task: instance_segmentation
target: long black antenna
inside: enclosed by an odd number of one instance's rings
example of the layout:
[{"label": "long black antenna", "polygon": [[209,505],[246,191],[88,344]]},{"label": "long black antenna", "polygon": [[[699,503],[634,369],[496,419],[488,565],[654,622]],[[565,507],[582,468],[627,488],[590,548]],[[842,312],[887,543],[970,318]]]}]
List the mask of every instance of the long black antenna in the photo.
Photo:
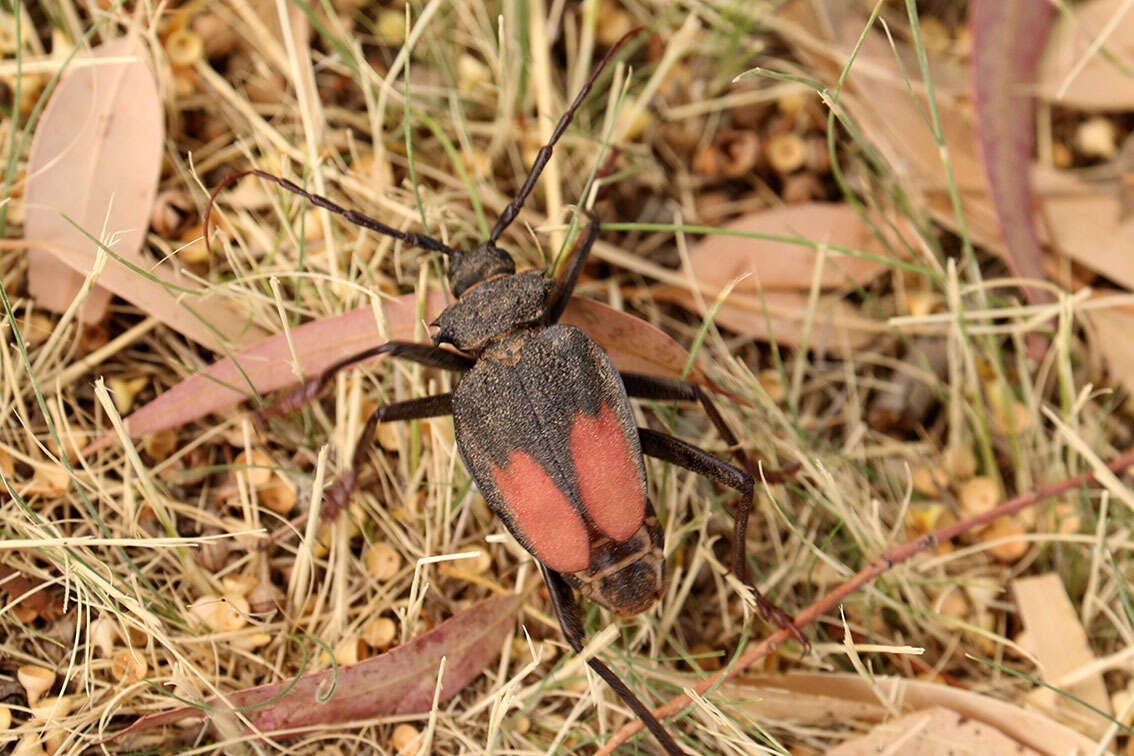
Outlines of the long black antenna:
[{"label": "long black antenna", "polygon": [[324,197],[308,192],[291,181],[260,170],[253,169],[229,175],[212,191],[204,218],[203,227],[206,246],[210,245],[209,227],[212,208],[220,192],[231,183],[250,175],[275,183],[284,189],[305,198],[313,204],[342,216],[354,224],[400,240],[408,245],[445,254],[454,259],[458,258],[464,254],[427,235],[411,232],[405,232],[382,223],[354,210],[347,209]]},{"label": "long black antenna", "polygon": [[489,237],[488,242],[495,245],[501,235],[516,218],[524,203],[551,157],[554,147],[571,122],[576,112],[611,58],[627,39],[642,31],[644,27],[637,27],[627,32],[611,47],[580,91],[571,105],[561,118],[555,128],[548,143],[541,148],[524,183],[515,197],[500,215]]}]

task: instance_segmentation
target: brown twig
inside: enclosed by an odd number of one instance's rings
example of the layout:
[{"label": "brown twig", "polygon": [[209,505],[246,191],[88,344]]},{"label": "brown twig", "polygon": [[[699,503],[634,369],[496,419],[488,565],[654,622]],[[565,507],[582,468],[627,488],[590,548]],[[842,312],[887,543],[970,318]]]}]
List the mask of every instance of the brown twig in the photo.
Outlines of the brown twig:
[{"label": "brown twig", "polygon": [[[795,626],[801,628],[835,607],[842,600],[896,565],[943,542],[998,518],[1014,514],[1047,498],[1058,495],[1095,479],[1095,472],[1087,472],[1041,488],[979,515],[946,526],[885,552],[870,564],[832,591],[799,613],[794,619]],[[770,636],[744,653],[731,667],[701,681],[692,689],[702,695],[721,682],[737,675],[772,651],[791,636],[790,630],[783,629]],[[609,756],[616,748],[642,729],[642,722],[634,720],[621,727],[601,749],[596,752],[596,756]],[[652,712],[658,720],[674,716],[686,708],[692,701],[684,694],[679,694]],[[1134,448],[1109,462],[1105,467],[1115,473],[1134,465]]]}]

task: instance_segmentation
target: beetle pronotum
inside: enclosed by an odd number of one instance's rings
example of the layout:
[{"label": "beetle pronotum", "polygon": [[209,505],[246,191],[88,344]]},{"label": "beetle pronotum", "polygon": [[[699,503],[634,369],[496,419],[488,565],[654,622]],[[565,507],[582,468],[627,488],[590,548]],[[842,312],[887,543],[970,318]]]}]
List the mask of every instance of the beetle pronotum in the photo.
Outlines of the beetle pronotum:
[{"label": "beetle pronotum", "polygon": [[[520,543],[538,560],[564,637],[577,653],[583,648],[584,632],[575,591],[624,618],[652,608],[662,594],[664,574],[662,530],[647,493],[643,454],[684,467],[737,491],[731,570],[747,583],[744,535],[754,496],[754,469],[710,398],[695,384],[642,374],[620,373],[603,350],[580,329],[558,323],[600,228],[596,215],[588,211],[588,227],[553,276],[541,269],[516,273],[512,257],[495,245],[521,210],[557,143],[608,61],[633,30],[611,47],[557,124],[547,144],[539,152],[521,189],[501,214],[487,239],[471,252],[460,251],[426,235],[398,230],[310,193],[290,181],[255,169],[230,176],[213,192],[213,199],[230,182],[249,175],[265,179],[361,226],[447,257],[447,281],[456,300],[432,324],[438,328],[431,345],[393,341],[343,360],[281,399],[272,411],[291,411],[319,395],[338,371],[380,354],[462,374],[454,392],[382,405],[368,419],[356,445],[350,469],[328,493],[327,513],[333,515],[350,499],[378,423],[452,415],[459,453],[488,504]],[[737,459],[735,466],[669,434],[637,426],[629,398],[698,402]],[[649,710],[605,663],[593,657],[587,663],[612,687],[671,755],[684,753]],[[802,638],[787,615],[756,593],[759,613]],[[776,483],[784,473],[764,473],[764,479]]]}]

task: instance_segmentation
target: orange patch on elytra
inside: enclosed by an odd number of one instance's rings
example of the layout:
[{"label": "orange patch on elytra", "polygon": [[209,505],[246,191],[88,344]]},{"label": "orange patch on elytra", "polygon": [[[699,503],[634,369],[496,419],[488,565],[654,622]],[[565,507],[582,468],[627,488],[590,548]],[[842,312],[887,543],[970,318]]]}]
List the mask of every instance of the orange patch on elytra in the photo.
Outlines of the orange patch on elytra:
[{"label": "orange patch on elytra", "polygon": [[580,414],[576,416],[570,431],[569,444],[584,508],[597,527],[610,538],[619,542],[626,540],[636,532],[644,520],[646,501],[644,484],[637,458],[626,437],[623,427],[609,405],[603,402],[597,417]]},{"label": "orange patch on elytra", "polygon": [[576,572],[588,568],[590,559],[589,539],[581,517],[538,462],[529,454],[521,450],[515,450],[510,455],[504,468],[491,465],[493,479],[510,512],[512,521],[526,542],[525,546],[542,562],[557,572]]}]

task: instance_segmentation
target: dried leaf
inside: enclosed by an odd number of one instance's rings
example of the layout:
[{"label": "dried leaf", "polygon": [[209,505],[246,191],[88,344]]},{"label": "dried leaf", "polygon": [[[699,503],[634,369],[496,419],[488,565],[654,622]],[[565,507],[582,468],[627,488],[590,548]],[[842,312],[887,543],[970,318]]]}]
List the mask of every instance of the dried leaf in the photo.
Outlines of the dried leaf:
[{"label": "dried leaf", "polygon": [[[129,416],[125,424],[132,439],[181,425],[252,397],[252,386],[260,396],[299,384],[286,334],[278,333],[228,359],[223,359],[188,378]],[[386,338],[381,337],[370,307],[363,307],[344,314],[304,324],[289,332],[303,376],[315,376],[336,362],[390,340],[412,340],[420,337],[417,296],[411,294],[383,302]],[[591,300],[571,298],[560,321],[578,326],[589,333],[607,352],[619,369],[679,378],[689,355],[676,341],[645,321]],[[422,305],[424,322],[430,322],[446,307],[443,293],[436,291],[428,293]],[[112,444],[117,437],[109,433],[88,446],[84,455]],[[716,388],[699,368],[694,368],[688,378],[710,388]]]},{"label": "dried leaf", "polygon": [[1036,173],[1038,191],[1042,199],[1043,227],[1049,229],[1053,248],[1130,289],[1134,289],[1134,257],[1130,253],[1134,240],[1134,219],[1125,206],[1123,185],[1120,179],[1095,183],[1061,173],[1042,169]]},{"label": "dried leaf", "polygon": [[[846,354],[851,350],[864,348],[880,333],[886,330],[885,324],[862,316],[856,307],[842,300],[842,295],[823,297],[816,303],[814,321],[808,326],[809,296],[805,293],[786,291],[768,291],[763,297],[732,295],[719,307],[714,317],[714,322],[727,329],[768,341],[774,340],[780,346],[800,347],[806,343],[809,348],[836,354]],[[674,302],[705,317],[707,313],[700,312],[695,298],[687,289],[675,287],[658,287],[652,291],[655,298]]]},{"label": "dried leaf", "polygon": [[1023,746],[997,729],[949,709],[938,706],[906,715],[877,726],[867,734],[847,741],[829,750],[827,756],[871,756],[897,749],[902,752],[915,753],[925,756],[950,756],[961,753],[978,753],[987,756],[1040,756],[1040,752]]},{"label": "dried leaf", "polygon": [[[1069,12],[1061,17],[1053,31],[1041,64],[1038,86],[1039,96],[1070,108],[1086,110],[1127,111],[1134,107],[1134,16],[1126,0],[1092,0],[1071,6]],[[1101,40],[1103,44],[1101,49],[1090,49]],[[1111,24],[1114,28],[1103,38],[1104,32]]]},{"label": "dried leaf", "polygon": [[[1045,280],[1041,251],[1034,224],[1031,161],[1034,143],[1034,106],[1030,90],[1055,11],[1046,0],[972,0],[969,7],[969,25],[973,42],[973,81],[976,113],[985,169],[1005,248],[1005,259],[1014,277]],[[1024,294],[1031,303],[1049,302],[1053,295],[1046,289],[1024,287]]]},{"label": "dried leaf", "polygon": [[[29,293],[43,306],[60,313],[70,305],[96,260],[97,247],[76,225],[95,238],[109,239],[108,246],[120,257],[142,269],[153,267],[140,254],[152,210],[160,171],[163,136],[162,108],[155,81],[140,48],[124,39],[98,47],[91,58],[75,63],[59,82],[36,129],[29,152],[25,234],[28,240],[45,246],[29,250]],[[111,293],[117,294],[197,342],[217,351],[221,345],[216,334],[176,299],[178,295],[110,258],[81,312],[81,319],[94,323],[103,317]],[[237,309],[217,297],[188,297],[184,303],[205,317],[229,342],[243,346],[264,337]],[[152,274],[185,289],[197,288],[182,277],[158,267]]]},{"label": "dried leaf", "polygon": [[[923,204],[935,219],[954,230],[958,228],[939,148],[926,123],[927,104],[923,95],[911,96],[924,90],[908,48],[897,42],[898,52],[905,62],[904,70],[899,68],[890,45],[880,31],[868,34],[851,70],[840,103],[846,107],[869,141],[891,165],[903,187],[914,197],[920,193]],[[1127,222],[1120,181],[1093,183],[1041,167],[1032,168],[1043,221],[1038,230],[1041,239],[1052,243],[1053,248],[1124,285],[1134,288],[1134,259],[1128,253],[1134,238],[1134,224]],[[961,200],[967,230],[973,241],[995,251],[1002,251],[999,223],[989,194],[972,113],[955,81],[969,82],[971,74],[936,69],[931,58],[944,139]],[[811,3],[796,0],[785,7],[785,14],[805,28],[808,33],[790,35],[795,51],[830,81],[836,81],[866,20],[852,4],[826,2],[825,8],[834,18],[843,17],[833,38],[810,11]]]},{"label": "dried leaf", "polygon": [[[647,322],[597,301],[573,296],[559,322],[580,327],[605,350],[620,371],[637,372],[671,378],[681,378],[689,356],[688,351],[672,338],[659,329]],[[698,366],[694,365],[685,379],[715,390],[721,391]]]},{"label": "dried leaf", "polygon": [[[929,112],[915,54],[909,47],[897,41],[895,46],[903,64],[899,66],[890,42],[876,29],[866,36],[851,68],[839,102],[845,107],[868,141],[887,161],[903,189],[914,198],[919,197],[936,220],[955,230],[958,222],[948,193],[942,153],[927,124],[925,114]],[[930,65],[938,98],[937,104],[950,163],[961,197],[968,231],[975,242],[997,249],[1001,241],[994,211],[987,195],[983,164],[977,152],[978,142],[966,98],[970,80],[969,72],[953,70],[932,59]],[[795,51],[828,82],[837,81],[852,52],[867,19],[860,6],[828,0],[821,7],[833,20],[830,26],[816,18],[810,2],[796,0],[785,7],[785,15],[804,27],[808,34],[790,35]]]},{"label": "dried leaf", "polygon": [[[814,202],[773,208],[749,214],[725,225],[724,230],[773,237],[796,238],[860,251],[874,257],[861,257],[830,252],[826,254],[820,284],[823,290],[843,290],[854,284],[864,284],[886,269],[883,259],[889,255],[886,247],[875,238],[870,228],[855,209],[846,204]],[[745,274],[750,275],[733,290],[737,294],[758,294],[762,290],[788,290],[805,292],[810,291],[818,253],[794,242],[720,234],[706,236],[696,245],[690,256],[693,277],[701,284],[721,289]]]},{"label": "dried leaf", "polygon": [[48,588],[41,590],[38,582],[22,576],[18,571],[0,563],[0,590],[7,594],[11,601],[20,600],[10,606],[14,609],[23,609],[47,621],[58,619],[64,612],[64,604],[62,596],[55,590]]},{"label": "dried leaf", "polygon": [[[1134,333],[1134,307],[1127,306],[1102,309],[1092,309],[1085,316],[1095,335],[1092,344],[1105,356],[1111,380],[1116,383],[1121,383],[1129,392],[1134,393],[1134,351],[1130,345],[1130,334]],[[1097,292],[1099,298],[1121,294],[1114,291]]]},{"label": "dried leaf", "polygon": [[[690,254],[692,273],[697,283],[709,290],[722,290],[737,282],[714,319],[718,324],[735,331],[795,347],[805,343],[837,352],[864,347],[885,326],[860,315],[855,308],[837,296],[821,298],[809,334],[805,328],[814,271],[819,253],[795,243],[722,234],[705,237]],[[884,259],[889,253],[855,209],[845,204],[811,203],[776,208],[750,214],[725,226],[727,230],[790,238],[800,238],[863,252],[873,257],[861,257],[829,252],[825,258],[820,280],[821,289],[842,291],[865,283],[886,269]],[[696,299],[688,290],[670,285],[655,288],[653,295],[697,311]]]},{"label": "dried leaf", "polygon": [[[993,727],[1023,746],[1051,756],[1075,753],[1092,753],[1095,747],[1094,741],[1040,713],[964,689],[931,682],[890,677],[875,677],[869,680],[852,674],[805,673],[801,674],[751,676],[721,686],[720,694],[737,703],[732,705],[759,722],[777,719],[799,722],[830,722],[830,711],[847,713],[847,717],[863,721],[881,721],[888,716],[887,708],[878,699],[896,703],[902,713],[941,706],[977,722]],[[919,753],[916,749],[903,749],[893,753]]]},{"label": "dried leaf", "polygon": [[[289,680],[228,693],[224,703],[212,698],[206,706],[225,708],[217,716],[228,716],[229,707],[245,709],[244,714],[258,731],[269,733],[297,728],[340,725],[376,717],[428,712],[432,705],[441,657],[446,659],[439,701],[443,703],[454,697],[496,658],[522,604],[524,595],[511,594],[487,599],[450,618],[423,635],[388,652],[351,665],[338,667],[337,674],[331,669],[302,676],[294,683]],[[142,717],[109,740],[171,724],[186,718],[204,718],[206,713],[202,708],[186,706]],[[320,702],[334,684],[329,700]]]},{"label": "dried leaf", "polygon": [[[1044,681],[1057,686],[1061,677],[1091,666],[1096,660],[1075,609],[1068,597],[1059,574],[1047,573],[1015,580],[1011,583],[1020,616],[1029,639],[1028,650],[1033,652],[1040,666],[1039,674]],[[1100,671],[1071,685],[1060,685],[1061,689],[1100,711],[1110,712],[1110,700]],[[1086,711],[1081,705],[1055,696],[1054,700],[1057,711],[1064,715],[1070,715],[1098,734],[1109,724],[1108,720]]]}]

